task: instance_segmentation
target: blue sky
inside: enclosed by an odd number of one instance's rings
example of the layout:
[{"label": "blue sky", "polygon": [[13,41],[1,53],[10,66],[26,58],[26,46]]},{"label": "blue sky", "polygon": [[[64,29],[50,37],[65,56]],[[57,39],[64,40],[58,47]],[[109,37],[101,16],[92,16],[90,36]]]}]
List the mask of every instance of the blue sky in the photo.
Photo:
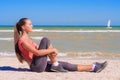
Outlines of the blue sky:
[{"label": "blue sky", "polygon": [[120,25],[120,0],[0,0],[0,25],[12,25],[16,23],[20,18],[25,17],[30,18],[32,21],[34,25],[106,25],[108,20],[110,19],[111,21],[111,25]]}]

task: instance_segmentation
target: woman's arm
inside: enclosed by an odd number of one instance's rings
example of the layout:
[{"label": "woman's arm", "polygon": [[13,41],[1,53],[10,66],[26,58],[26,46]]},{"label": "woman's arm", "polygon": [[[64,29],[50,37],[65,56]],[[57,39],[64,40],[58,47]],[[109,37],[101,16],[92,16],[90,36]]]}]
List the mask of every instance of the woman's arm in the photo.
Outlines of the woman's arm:
[{"label": "woman's arm", "polygon": [[57,54],[58,52],[55,48],[51,49],[43,49],[39,50],[33,47],[28,43],[24,41],[22,44],[23,47],[27,50],[31,52],[37,56],[41,56],[46,55],[52,53]]}]

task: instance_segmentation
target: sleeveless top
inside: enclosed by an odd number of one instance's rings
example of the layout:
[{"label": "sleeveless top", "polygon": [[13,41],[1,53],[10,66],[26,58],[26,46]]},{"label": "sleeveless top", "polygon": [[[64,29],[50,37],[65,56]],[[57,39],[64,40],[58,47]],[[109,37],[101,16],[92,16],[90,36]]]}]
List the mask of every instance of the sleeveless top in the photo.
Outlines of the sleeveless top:
[{"label": "sleeveless top", "polygon": [[[22,43],[26,41],[24,38],[20,38],[18,42],[18,46],[21,52],[21,53],[26,61],[29,62],[33,59],[33,53],[25,49],[22,45]],[[27,41],[32,47],[37,49],[37,44],[31,41]]]}]

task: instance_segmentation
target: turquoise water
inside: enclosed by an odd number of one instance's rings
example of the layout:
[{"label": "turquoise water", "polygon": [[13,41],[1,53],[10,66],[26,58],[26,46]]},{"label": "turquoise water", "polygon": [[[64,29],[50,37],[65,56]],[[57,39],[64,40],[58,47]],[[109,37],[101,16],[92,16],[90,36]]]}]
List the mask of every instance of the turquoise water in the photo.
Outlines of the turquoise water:
[{"label": "turquoise water", "polygon": [[[63,25],[34,25],[34,27],[32,28],[37,29],[51,30],[107,30],[110,29],[106,27],[108,26],[84,26],[70,25],[65,25],[67,26]],[[0,25],[0,29],[7,29],[5,30],[13,29],[13,26],[11,25]],[[120,26],[110,26],[113,27],[109,30],[120,30]]]}]

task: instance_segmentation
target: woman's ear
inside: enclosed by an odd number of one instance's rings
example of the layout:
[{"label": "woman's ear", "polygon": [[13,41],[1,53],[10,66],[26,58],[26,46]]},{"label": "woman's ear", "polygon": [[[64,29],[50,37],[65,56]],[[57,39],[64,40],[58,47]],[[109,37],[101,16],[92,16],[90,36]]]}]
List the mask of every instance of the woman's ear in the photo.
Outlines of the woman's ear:
[{"label": "woman's ear", "polygon": [[22,30],[25,30],[25,26],[23,26],[25,25],[21,26]]}]

